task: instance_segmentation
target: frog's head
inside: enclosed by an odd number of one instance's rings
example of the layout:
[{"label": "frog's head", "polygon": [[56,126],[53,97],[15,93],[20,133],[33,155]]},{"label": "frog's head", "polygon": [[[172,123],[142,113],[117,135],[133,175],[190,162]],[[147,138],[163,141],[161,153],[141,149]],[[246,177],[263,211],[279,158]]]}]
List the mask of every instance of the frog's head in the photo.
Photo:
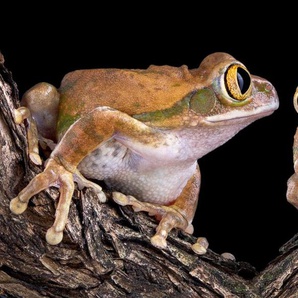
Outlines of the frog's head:
[{"label": "frog's head", "polygon": [[189,70],[186,67],[182,68],[185,79],[183,83],[185,88],[178,84],[178,91],[185,91],[184,96],[176,96],[174,104],[169,107],[140,114],[133,116],[137,119],[155,126],[170,128],[176,128],[183,129],[189,127],[200,127],[205,126],[213,127],[232,126],[229,131],[232,135],[234,129],[238,130],[246,126],[257,119],[261,118],[270,114],[279,107],[277,92],[271,83],[265,79],[250,74],[246,67],[240,62],[227,53],[217,52],[208,56],[203,60],[198,68]]},{"label": "frog's head", "polygon": [[187,155],[194,158],[198,158],[213,150],[226,142],[238,132],[256,120],[271,114],[279,107],[277,92],[271,83],[265,79],[251,75],[245,66],[231,56],[225,53],[215,53],[206,57],[198,68],[191,71],[193,76],[197,80],[198,85],[189,97],[188,108],[188,116],[185,118],[183,136],[191,140],[189,143],[192,152]]},{"label": "frog's head", "polygon": [[235,59],[229,54],[218,52],[210,55],[205,58],[197,69],[193,70],[193,74],[200,84],[190,97],[189,106],[191,112],[198,116],[200,122],[212,124],[220,123],[220,125],[241,123],[245,126],[255,120],[271,114],[278,108],[279,104],[277,93],[275,89],[271,83],[265,79],[250,74],[246,67],[240,62]]}]

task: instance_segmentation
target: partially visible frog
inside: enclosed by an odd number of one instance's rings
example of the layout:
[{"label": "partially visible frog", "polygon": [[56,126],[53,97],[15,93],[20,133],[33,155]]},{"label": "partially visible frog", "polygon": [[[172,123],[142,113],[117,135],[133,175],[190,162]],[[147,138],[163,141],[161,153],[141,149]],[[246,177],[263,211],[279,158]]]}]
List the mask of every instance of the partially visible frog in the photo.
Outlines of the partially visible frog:
[{"label": "partially visible frog", "polygon": [[[92,187],[97,193],[101,202],[107,200],[99,185],[87,180],[92,178],[104,181],[114,192],[113,199],[121,205],[132,205],[136,211],[147,211],[159,220],[155,235],[151,239],[152,244],[165,249],[167,235],[174,227],[193,234],[192,221],[196,210],[200,185],[200,172],[197,160],[206,154],[225,143],[242,129],[256,120],[269,115],[278,108],[279,103],[275,88],[265,79],[251,75],[244,65],[226,53],[218,52],[206,57],[197,69],[189,69],[184,65],[180,67],[164,66],[151,66],[147,69],[99,69],[74,71],[65,76],[58,91],[53,85],[45,83],[38,84],[25,93],[22,99],[22,107],[16,110],[16,122],[21,124],[25,118],[30,123],[28,134],[29,154],[33,162],[41,164],[38,149],[38,138],[45,140],[53,149],[42,173],[38,175],[11,201],[10,208],[16,214],[20,214],[26,210],[29,198],[52,185],[60,188],[60,197],[53,226],[47,231],[46,238],[47,242],[53,245],[62,241],[63,233],[67,221],[75,180],[80,186]],[[35,122],[38,128],[39,136],[35,128]]]},{"label": "partially visible frog", "polygon": [[[288,179],[287,184],[287,191],[286,195],[287,197],[287,201],[293,205],[297,210],[298,208],[298,128],[297,128],[294,136],[293,151],[293,157],[294,169],[295,173]],[[293,101],[294,107],[297,113],[298,113],[298,86],[294,94]]]}]

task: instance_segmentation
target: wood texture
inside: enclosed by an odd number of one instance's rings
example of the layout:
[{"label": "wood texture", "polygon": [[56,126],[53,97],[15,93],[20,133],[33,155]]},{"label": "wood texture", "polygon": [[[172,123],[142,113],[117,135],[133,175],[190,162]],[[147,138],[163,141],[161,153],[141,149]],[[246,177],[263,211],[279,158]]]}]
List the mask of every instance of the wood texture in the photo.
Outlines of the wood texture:
[{"label": "wood texture", "polygon": [[100,204],[91,190],[75,191],[71,207],[69,219],[62,243],[54,247],[45,242],[45,233],[53,222],[58,191],[54,188],[42,192],[31,200],[28,208],[23,215],[13,215],[9,209],[9,203],[34,175],[42,171],[42,167],[35,166],[28,160],[26,152],[26,140],[24,126],[15,125],[12,117],[13,109],[18,106],[18,90],[10,72],[4,67],[4,58],[0,54],[0,180],[0,297],[170,297],[278,297],[287,298],[298,297],[298,235],[294,235],[280,250],[280,256],[275,259],[261,272],[257,272],[250,264],[226,259],[210,250],[204,256],[199,256],[192,252],[190,246],[197,239],[184,233],[173,231],[168,238],[168,248],[164,250],[157,249],[151,245],[150,240],[156,226],[155,220],[144,213],[134,213],[130,207],[119,207],[110,200],[105,204]]}]

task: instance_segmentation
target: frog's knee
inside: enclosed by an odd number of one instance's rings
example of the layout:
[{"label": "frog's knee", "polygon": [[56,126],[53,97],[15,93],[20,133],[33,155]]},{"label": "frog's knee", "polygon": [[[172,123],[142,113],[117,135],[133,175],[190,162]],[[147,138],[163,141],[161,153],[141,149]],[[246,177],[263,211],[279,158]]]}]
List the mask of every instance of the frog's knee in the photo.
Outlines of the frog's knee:
[{"label": "frog's knee", "polygon": [[42,82],[35,85],[25,92],[23,96],[22,95],[21,105],[26,107],[30,110],[31,114],[35,121],[37,125],[39,133],[45,138],[55,141],[56,135],[56,126],[58,113],[58,109],[60,97],[58,90],[52,85],[48,83]]}]

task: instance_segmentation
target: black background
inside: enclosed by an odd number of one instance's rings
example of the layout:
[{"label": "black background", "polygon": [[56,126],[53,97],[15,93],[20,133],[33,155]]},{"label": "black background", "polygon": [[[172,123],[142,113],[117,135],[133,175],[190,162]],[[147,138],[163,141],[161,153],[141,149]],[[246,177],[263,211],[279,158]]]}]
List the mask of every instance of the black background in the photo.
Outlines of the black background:
[{"label": "black background", "polygon": [[260,271],[279,254],[279,247],[297,233],[298,211],[286,201],[286,181],[293,174],[292,151],[293,138],[297,125],[298,116],[293,107],[292,100],[298,81],[297,71],[298,57],[295,46],[296,30],[295,18],[291,14],[291,8],[279,7],[274,13],[274,7],[260,8],[250,3],[250,7],[228,6],[222,3],[220,8],[216,3],[187,5],[184,4],[152,7],[145,3],[132,5],[112,3],[109,8],[99,5],[92,5],[87,2],[64,7],[47,4],[33,7],[23,4],[1,8],[1,26],[0,51],[4,54],[6,67],[11,71],[21,94],[37,82],[46,81],[58,86],[64,74],[75,69],[90,68],[147,68],[150,64],[179,66],[185,64],[192,68],[196,68],[205,56],[216,51],[228,52],[245,64],[251,73],[268,79],[276,87],[280,100],[280,107],[274,114],[253,123],[224,145],[202,158],[199,162],[202,174],[202,183],[199,203],[194,222],[196,236],[207,236],[211,249],[218,253],[229,251],[240,261],[248,261]]}]

